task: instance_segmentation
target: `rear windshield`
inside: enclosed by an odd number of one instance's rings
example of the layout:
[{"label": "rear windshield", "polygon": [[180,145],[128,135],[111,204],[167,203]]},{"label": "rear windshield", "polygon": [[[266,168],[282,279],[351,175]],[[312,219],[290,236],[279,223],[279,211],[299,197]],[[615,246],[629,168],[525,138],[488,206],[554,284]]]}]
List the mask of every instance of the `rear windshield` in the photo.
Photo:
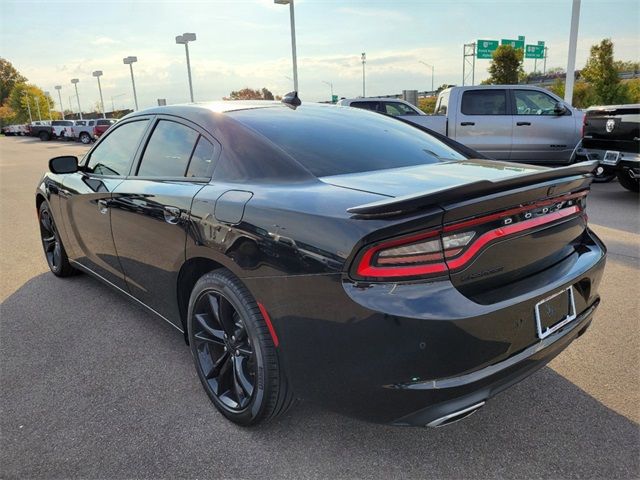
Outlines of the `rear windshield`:
[{"label": "rear windshield", "polygon": [[104,120],[99,120],[97,121],[97,125],[111,125],[115,123],[115,120],[108,120],[102,119]]},{"label": "rear windshield", "polygon": [[231,117],[260,133],[281,148],[313,174],[318,177],[355,173],[465,159],[465,156],[426,133],[403,122],[377,113],[343,107],[300,106],[295,110],[283,107],[240,110],[226,113]]}]

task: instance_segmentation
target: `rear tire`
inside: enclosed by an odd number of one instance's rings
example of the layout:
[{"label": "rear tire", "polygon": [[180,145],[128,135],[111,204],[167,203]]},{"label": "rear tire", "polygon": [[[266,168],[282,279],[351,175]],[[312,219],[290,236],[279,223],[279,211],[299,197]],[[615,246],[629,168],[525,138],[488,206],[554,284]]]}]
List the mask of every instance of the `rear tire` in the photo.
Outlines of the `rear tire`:
[{"label": "rear tire", "polygon": [[72,267],[69,261],[65,250],[60,239],[53,217],[46,201],[43,201],[39,208],[38,215],[43,248],[48,265],[53,274],[60,277],[69,277],[80,272]]},{"label": "rear tire", "polygon": [[50,137],[48,133],[44,131],[41,131],[38,136],[41,141],[46,141],[50,140]]},{"label": "rear tire", "polygon": [[631,178],[627,170],[619,170],[616,174],[619,182],[621,186],[630,191],[638,193],[640,190],[640,181],[637,179]]},{"label": "rear tire", "polygon": [[88,145],[91,141],[91,138],[89,134],[85,132],[82,132],[79,137],[80,142],[86,145],[87,143]]},{"label": "rear tire", "polygon": [[292,405],[294,398],[279,363],[276,347],[256,301],[244,285],[227,269],[219,269],[204,275],[193,288],[188,306],[188,337],[197,373],[205,390],[215,407],[228,419],[241,426],[255,425],[281,415]]}]

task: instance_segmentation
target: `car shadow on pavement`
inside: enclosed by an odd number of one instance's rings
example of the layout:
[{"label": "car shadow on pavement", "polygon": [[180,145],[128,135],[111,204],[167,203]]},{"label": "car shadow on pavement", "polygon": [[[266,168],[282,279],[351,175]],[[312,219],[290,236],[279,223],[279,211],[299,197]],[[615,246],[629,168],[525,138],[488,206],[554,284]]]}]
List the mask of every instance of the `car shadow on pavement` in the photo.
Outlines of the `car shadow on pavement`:
[{"label": "car shadow on pavement", "polygon": [[3,302],[0,308],[1,430],[0,466],[3,478],[182,478],[186,477],[295,478],[534,478],[637,478],[639,474],[639,425],[611,410],[548,367],[491,400],[483,410],[463,421],[441,429],[408,428],[371,424],[344,417],[303,402],[278,420],[257,428],[240,428],[229,423],[214,409],[200,385],[182,335],[172,327],[86,274],[60,280],[47,273],[34,277]]}]

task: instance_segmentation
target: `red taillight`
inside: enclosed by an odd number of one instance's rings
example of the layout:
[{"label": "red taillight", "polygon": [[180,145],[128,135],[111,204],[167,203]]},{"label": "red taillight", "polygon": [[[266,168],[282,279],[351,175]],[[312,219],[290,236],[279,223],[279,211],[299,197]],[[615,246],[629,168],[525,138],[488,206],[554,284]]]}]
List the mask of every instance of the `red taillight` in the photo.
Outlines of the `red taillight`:
[{"label": "red taillight", "polygon": [[447,274],[451,270],[458,270],[468,265],[484,247],[497,240],[580,214],[585,215],[582,200],[588,192],[582,192],[539,202],[468,220],[461,221],[436,229],[405,237],[381,242],[367,248],[359,255],[354,273],[360,278],[374,280],[417,278]]},{"label": "red taillight", "polygon": [[93,127],[93,135],[96,136],[97,136],[98,129],[96,128],[98,127]]}]

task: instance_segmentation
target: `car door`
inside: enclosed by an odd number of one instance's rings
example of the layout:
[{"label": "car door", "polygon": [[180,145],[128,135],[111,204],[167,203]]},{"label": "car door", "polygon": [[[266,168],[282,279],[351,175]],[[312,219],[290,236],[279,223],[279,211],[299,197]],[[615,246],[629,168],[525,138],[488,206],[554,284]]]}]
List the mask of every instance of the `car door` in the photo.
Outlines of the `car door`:
[{"label": "car door", "polygon": [[206,132],[190,122],[173,117],[158,116],[155,121],[139,161],[129,177],[116,186],[110,206],[113,238],[126,281],[132,295],[182,329],[176,299],[176,288],[179,270],[185,260],[185,249],[189,215],[193,197],[210,180],[220,147]]},{"label": "car door", "polygon": [[509,160],[512,143],[512,134],[513,128],[509,105],[510,101],[505,89],[482,88],[462,91],[462,96],[460,104],[460,110],[456,116],[456,122],[449,122],[449,130],[455,140],[491,158],[501,160]]},{"label": "car door", "polygon": [[567,163],[578,141],[576,121],[570,109],[566,109],[562,114],[558,115],[554,110],[558,100],[547,94],[537,90],[516,89],[511,90],[513,110],[513,141],[511,161],[542,163]]},{"label": "car door", "polygon": [[149,118],[137,118],[121,124],[102,139],[85,157],[78,172],[65,177],[60,197],[60,208],[69,242],[67,249],[70,258],[122,289],[127,289],[123,273],[118,260],[111,231],[109,204],[114,190],[128,174],[138,151],[142,137],[149,125]]}]

